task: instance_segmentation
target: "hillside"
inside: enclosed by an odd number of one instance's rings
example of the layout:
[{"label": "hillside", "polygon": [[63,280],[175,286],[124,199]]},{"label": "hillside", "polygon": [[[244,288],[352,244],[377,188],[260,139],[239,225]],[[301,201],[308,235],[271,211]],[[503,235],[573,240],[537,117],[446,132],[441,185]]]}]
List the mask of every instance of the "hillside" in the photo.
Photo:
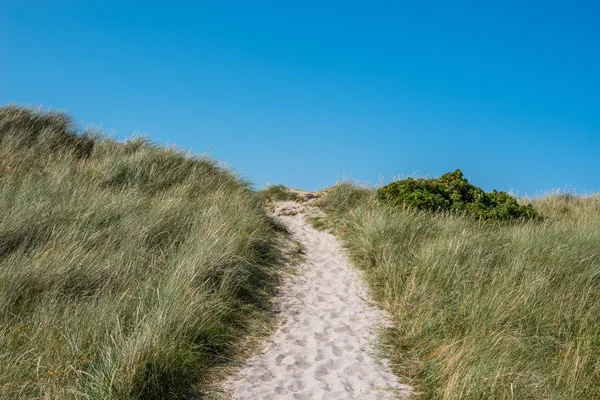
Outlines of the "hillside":
[{"label": "hillside", "polygon": [[600,196],[579,197],[570,195],[549,196],[533,201],[533,207],[545,219],[500,223],[478,220],[466,215],[414,211],[409,208],[395,208],[378,201],[376,191],[347,184],[341,184],[329,189],[321,202],[321,209],[328,215],[312,219],[316,227],[333,229],[338,235],[356,266],[364,270],[376,300],[393,318],[395,325],[384,332],[384,341],[395,372],[427,399],[593,399],[600,396]]},{"label": "hillside", "polygon": [[274,268],[281,260],[279,228],[266,212],[261,198],[233,173],[209,158],[188,156],[175,149],[156,146],[141,138],[119,143],[97,134],[86,135],[76,131],[69,115],[7,105],[0,109],[0,398],[94,399],[183,398],[211,371],[211,367],[232,356],[235,343],[249,331],[247,327],[262,320],[276,278]]},{"label": "hillside", "polygon": [[[228,394],[241,399],[268,397],[391,398],[402,396],[429,399],[600,399],[600,196],[551,195],[525,202],[500,191],[485,192],[469,183],[458,170],[435,179],[405,179],[375,190],[344,183],[314,194],[275,184],[258,193],[231,171],[209,157],[197,157],[138,138],[119,143],[98,132],[80,132],[67,114],[15,106],[0,107],[0,398],[87,399],[127,399],[202,398],[202,393]],[[269,331],[274,332],[261,351],[247,343]],[[282,274],[282,265],[294,263],[293,273]]]}]

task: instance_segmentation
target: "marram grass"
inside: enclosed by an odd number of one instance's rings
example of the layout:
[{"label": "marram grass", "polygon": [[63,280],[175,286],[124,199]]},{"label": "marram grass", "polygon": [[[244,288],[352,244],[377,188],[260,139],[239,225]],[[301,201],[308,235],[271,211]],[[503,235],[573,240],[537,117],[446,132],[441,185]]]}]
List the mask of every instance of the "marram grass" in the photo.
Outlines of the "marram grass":
[{"label": "marram grass", "polygon": [[89,399],[142,399],[185,398],[214,366],[233,356],[235,344],[246,333],[249,322],[261,319],[276,280],[275,267],[280,260],[278,228],[265,211],[264,203],[235,175],[208,158],[187,156],[178,150],[155,146],[140,138],[121,144],[96,135],[80,135],[67,115],[14,106],[0,107],[0,398]]},{"label": "marram grass", "polygon": [[467,217],[394,209],[377,202],[374,191],[342,183],[330,189],[321,204],[328,216],[323,222],[337,232],[355,264],[363,269],[377,299],[393,317],[396,326],[385,331],[384,342],[394,369],[407,383],[412,383],[425,399],[600,399],[600,197],[549,196],[532,201],[536,210],[547,218],[542,222],[524,222],[505,224],[479,222]]}]

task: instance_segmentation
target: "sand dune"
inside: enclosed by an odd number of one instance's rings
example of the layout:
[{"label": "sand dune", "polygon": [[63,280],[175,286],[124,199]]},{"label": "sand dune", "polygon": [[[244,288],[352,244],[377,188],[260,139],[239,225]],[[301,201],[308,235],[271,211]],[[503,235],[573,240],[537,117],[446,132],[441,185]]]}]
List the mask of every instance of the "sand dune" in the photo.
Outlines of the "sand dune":
[{"label": "sand dune", "polygon": [[401,397],[410,393],[411,388],[400,383],[390,370],[385,360],[376,359],[374,346],[376,327],[385,321],[381,311],[367,302],[368,295],[358,271],[350,267],[335,238],[329,233],[317,231],[306,223],[297,202],[278,203],[277,213],[293,234],[306,248],[306,260],[299,268],[298,275],[289,277],[283,285],[279,305],[283,320],[276,332],[260,353],[248,360],[239,374],[227,384],[233,399],[385,399]]}]

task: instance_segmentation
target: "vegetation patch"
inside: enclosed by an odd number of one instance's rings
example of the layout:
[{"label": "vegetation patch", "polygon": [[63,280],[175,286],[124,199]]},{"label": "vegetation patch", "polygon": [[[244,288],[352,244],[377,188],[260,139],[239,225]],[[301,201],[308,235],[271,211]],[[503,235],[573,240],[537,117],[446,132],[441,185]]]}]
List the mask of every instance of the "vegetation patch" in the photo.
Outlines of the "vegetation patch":
[{"label": "vegetation patch", "polygon": [[281,184],[276,184],[274,185],[269,185],[264,189],[259,192],[261,197],[266,201],[294,201],[298,200],[298,193],[285,186]]},{"label": "vegetation patch", "polygon": [[471,217],[454,213],[420,212],[408,207],[390,207],[379,201],[377,191],[345,184],[332,187],[320,202],[327,215],[325,221],[339,236],[355,264],[364,271],[376,299],[392,315],[395,325],[385,331],[386,356],[391,358],[391,365],[404,382],[413,384],[425,399],[591,399],[600,398],[600,212],[600,197],[550,196],[532,200],[533,208],[547,217],[542,222],[519,221],[509,224],[483,224]]},{"label": "vegetation patch", "polygon": [[436,179],[417,179],[409,178],[391,183],[379,189],[377,193],[381,201],[395,207],[407,207],[419,210],[438,212],[450,212],[461,213],[474,216],[480,219],[496,221],[541,219],[531,204],[523,205],[518,203],[517,199],[502,191],[485,192],[480,188],[469,183],[459,168],[456,171],[447,173]]},{"label": "vegetation patch", "polygon": [[0,398],[95,399],[146,399],[187,398],[216,366],[236,356],[236,345],[251,325],[264,324],[268,317],[269,300],[277,283],[277,268],[282,262],[283,231],[266,212],[263,201],[237,176],[208,157],[189,157],[179,150],[157,146],[141,138],[118,144],[97,134],[80,133],[67,115],[14,106],[0,107]]}]

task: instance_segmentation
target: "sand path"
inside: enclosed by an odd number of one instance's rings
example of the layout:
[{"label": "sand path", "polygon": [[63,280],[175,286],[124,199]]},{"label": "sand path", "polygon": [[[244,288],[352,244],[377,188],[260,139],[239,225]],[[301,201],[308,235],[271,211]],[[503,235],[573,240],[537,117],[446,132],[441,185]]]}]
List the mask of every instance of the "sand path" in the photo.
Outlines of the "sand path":
[{"label": "sand path", "polygon": [[411,387],[399,383],[398,379],[390,370],[385,360],[379,360],[375,357],[376,327],[385,321],[381,311],[367,302],[368,296],[358,271],[350,267],[336,239],[329,233],[317,231],[305,222],[300,206],[294,202],[280,202],[275,212],[292,233],[306,248],[305,262],[298,267],[298,274],[287,278],[282,287],[278,305],[282,316],[282,323],[261,352],[248,360],[237,377],[232,379],[228,384],[233,399],[383,399],[398,398],[411,392]]}]

